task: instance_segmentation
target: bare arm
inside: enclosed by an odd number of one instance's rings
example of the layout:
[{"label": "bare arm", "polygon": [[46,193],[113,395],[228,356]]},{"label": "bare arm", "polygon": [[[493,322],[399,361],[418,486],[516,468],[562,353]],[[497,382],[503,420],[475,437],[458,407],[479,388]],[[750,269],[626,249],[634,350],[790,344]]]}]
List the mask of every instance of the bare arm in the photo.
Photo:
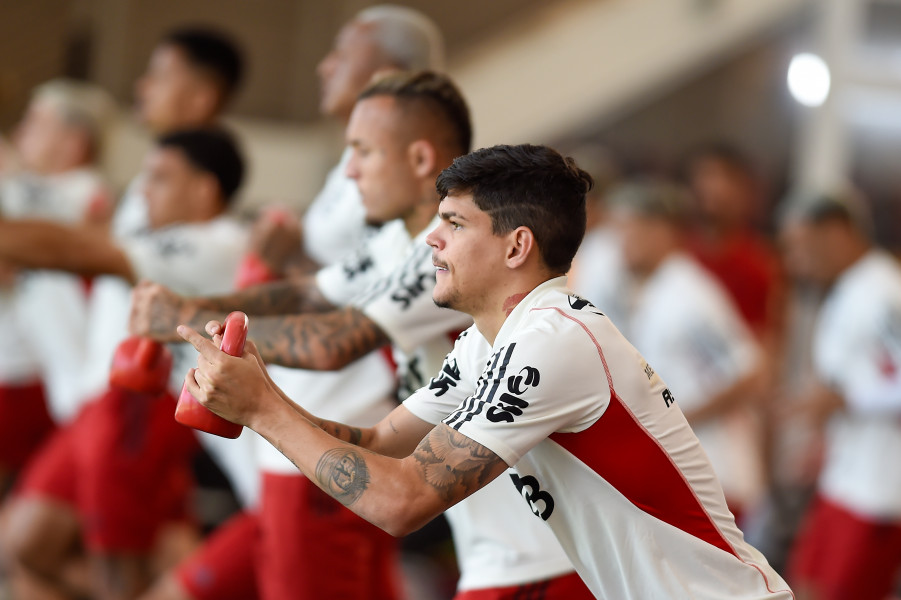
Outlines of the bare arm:
[{"label": "bare arm", "polygon": [[347,307],[327,313],[257,318],[250,322],[249,337],[254,340],[265,362],[295,368],[318,370],[334,370],[342,368],[372,351],[390,343],[388,336],[370,319],[356,308]]},{"label": "bare arm", "polygon": [[61,270],[88,275],[108,274],[120,276],[130,281],[134,281],[134,275],[127,256],[109,237],[99,233],[96,227],[80,226],[68,226],[37,220],[26,220],[8,221],[0,220],[0,258],[24,268]]},{"label": "bare arm", "polygon": [[150,282],[143,282],[134,289],[129,328],[133,334],[150,336],[163,341],[181,341],[175,332],[177,324],[187,324],[198,330],[203,330],[205,324],[213,320],[220,321],[228,312],[240,310],[250,315],[282,315],[325,312],[336,309],[321,293],[313,276],[304,276],[294,279],[255,286],[227,295],[216,297],[185,297],[177,295],[161,285]]},{"label": "bare arm", "polygon": [[[294,402],[271,380],[256,346],[250,341],[247,345],[247,351],[256,357],[258,365],[272,390],[288,405],[303,417],[335,438],[380,454],[397,458],[406,457],[413,452],[420,440],[432,429],[433,425],[415,416],[403,406],[399,406],[373,427],[361,428],[319,418],[313,415]],[[214,344],[220,343],[217,335],[213,339]]]},{"label": "bare arm", "polygon": [[[491,451],[443,424],[432,428],[420,442],[412,454],[403,458],[393,458],[338,440],[306,413],[289,405],[271,385],[256,356],[248,352],[241,358],[227,356],[195,331],[180,327],[180,331],[201,353],[197,369],[190,371],[186,379],[189,391],[203,404],[221,416],[249,426],[267,439],[322,489],[366,519],[394,535],[404,535],[417,529],[448,508],[489,483],[506,469],[507,465]],[[361,441],[373,432],[361,433]]]}]

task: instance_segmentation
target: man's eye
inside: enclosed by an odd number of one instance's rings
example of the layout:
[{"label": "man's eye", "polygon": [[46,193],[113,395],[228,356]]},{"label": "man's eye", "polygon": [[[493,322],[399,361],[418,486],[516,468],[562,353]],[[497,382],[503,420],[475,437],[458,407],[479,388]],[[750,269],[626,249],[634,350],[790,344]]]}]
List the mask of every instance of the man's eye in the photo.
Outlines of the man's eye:
[{"label": "man's eye", "polygon": [[457,230],[462,229],[462,226],[458,223],[454,221],[450,221],[449,223],[451,227],[453,230]]}]

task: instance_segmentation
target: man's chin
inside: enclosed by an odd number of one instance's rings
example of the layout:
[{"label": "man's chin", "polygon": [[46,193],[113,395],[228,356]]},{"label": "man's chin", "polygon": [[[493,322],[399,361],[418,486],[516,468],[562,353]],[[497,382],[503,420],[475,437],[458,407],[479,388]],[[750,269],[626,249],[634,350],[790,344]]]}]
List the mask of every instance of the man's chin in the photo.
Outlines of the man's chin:
[{"label": "man's chin", "polygon": [[364,219],[365,224],[369,227],[378,228],[382,227],[385,223],[384,219],[372,218],[368,216]]},{"label": "man's chin", "polygon": [[456,303],[452,297],[440,296],[433,295],[433,301],[435,305],[441,308],[456,309]]}]

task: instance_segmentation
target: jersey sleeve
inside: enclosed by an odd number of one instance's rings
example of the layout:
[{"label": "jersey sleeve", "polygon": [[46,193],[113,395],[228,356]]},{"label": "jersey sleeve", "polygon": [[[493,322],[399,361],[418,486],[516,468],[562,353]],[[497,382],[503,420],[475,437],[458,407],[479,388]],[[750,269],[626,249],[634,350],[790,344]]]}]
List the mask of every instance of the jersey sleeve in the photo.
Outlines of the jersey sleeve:
[{"label": "jersey sleeve", "polygon": [[324,297],[335,306],[341,306],[346,304],[365,289],[370,279],[370,274],[374,272],[374,259],[370,250],[369,243],[352,252],[342,260],[319,270],[315,277],[317,287]]},{"label": "jersey sleeve", "polygon": [[475,392],[475,383],[480,373],[479,368],[480,360],[491,355],[491,348],[475,329],[471,327],[459,335],[452,350],[446,357],[439,373],[432,377],[428,384],[415,392],[402,403],[414,415],[427,422],[437,425]]},{"label": "jersey sleeve", "polygon": [[705,404],[718,393],[753,371],[759,363],[760,357],[758,345],[732,303],[722,294],[711,293],[706,296],[700,296],[693,305],[684,307],[679,320],[671,323],[665,355],[655,357],[661,363],[655,366],[674,391],[678,389],[678,396],[683,408],[696,408]]},{"label": "jersey sleeve", "polygon": [[378,325],[398,348],[407,353],[434,338],[450,331],[458,331],[468,328],[473,322],[468,315],[452,310],[437,307],[431,298],[436,281],[435,270],[431,257],[431,248],[424,244],[416,244],[401,263],[389,276],[378,281],[351,303]]},{"label": "jersey sleeve", "polygon": [[558,431],[579,431],[589,426],[599,418],[609,403],[610,391],[598,347],[587,333],[565,327],[535,335],[520,335],[495,351],[485,364],[472,394],[457,406],[442,422],[493,451],[510,466],[515,465],[524,454],[551,434]]},{"label": "jersey sleeve", "polygon": [[411,244],[401,221],[394,221],[385,225],[376,233],[367,237],[356,249],[348,253],[340,260],[319,270],[316,275],[316,284],[323,296],[336,306],[345,306],[376,282],[391,272],[391,268],[402,260],[405,250]]},{"label": "jersey sleeve", "polygon": [[846,363],[833,374],[832,382],[841,392],[848,404],[849,409],[858,414],[883,415],[901,415],[901,298],[893,298],[879,303],[866,323],[859,323],[858,334],[864,337],[859,344],[848,344],[859,349],[855,352],[849,352]]}]

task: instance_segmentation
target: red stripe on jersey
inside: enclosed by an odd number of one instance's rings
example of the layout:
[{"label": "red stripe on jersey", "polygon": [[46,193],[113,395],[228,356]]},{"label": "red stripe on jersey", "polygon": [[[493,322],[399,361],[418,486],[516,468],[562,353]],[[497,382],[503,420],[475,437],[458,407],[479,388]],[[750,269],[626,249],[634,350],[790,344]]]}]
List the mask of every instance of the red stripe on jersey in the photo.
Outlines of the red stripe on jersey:
[{"label": "red stripe on jersey", "polygon": [[739,557],[715,525],[671,458],[653,437],[637,421],[619,397],[614,394],[606,411],[592,427],[579,433],[555,433],[549,437],[568,451],[599,475],[636,506],[648,514],[718,548]]},{"label": "red stripe on jersey", "polygon": [[611,485],[637,507],[652,516],[741,559],[714,523],[680,470],[656,438],[647,431],[613,389],[612,376],[600,345],[590,330],[579,320],[554,307],[563,316],[578,324],[590,337],[603,364],[610,389],[610,404],[597,422],[586,430],[576,433],[553,433],[550,438],[576,457]]}]

